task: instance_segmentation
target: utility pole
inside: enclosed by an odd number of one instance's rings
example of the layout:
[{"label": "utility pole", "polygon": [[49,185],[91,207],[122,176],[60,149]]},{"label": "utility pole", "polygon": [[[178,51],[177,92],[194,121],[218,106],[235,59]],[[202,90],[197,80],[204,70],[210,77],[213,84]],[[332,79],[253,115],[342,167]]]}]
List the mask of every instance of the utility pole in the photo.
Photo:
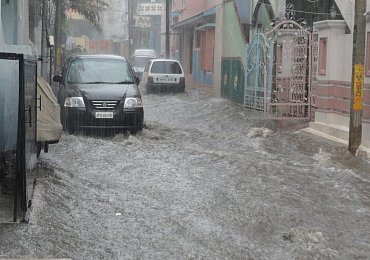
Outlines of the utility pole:
[{"label": "utility pole", "polygon": [[135,0],[127,0],[128,4],[127,2],[128,8],[127,6],[128,12],[128,21],[129,39],[129,56],[130,58],[133,53],[133,28],[134,10],[134,5],[136,5],[136,0],[134,4],[133,1]]},{"label": "utility pole", "polygon": [[170,4],[171,0],[166,0],[166,58],[170,58],[170,45],[169,34],[170,34],[169,30],[170,18],[169,20],[170,12]]},{"label": "utility pole", "polygon": [[366,1],[354,1],[355,7],[355,18],[353,34],[353,45],[352,68],[352,81],[350,109],[349,143],[348,149],[354,156],[356,153],[361,144],[362,134],[363,101],[364,97],[364,68],[365,46],[366,20],[365,16],[366,10]]},{"label": "utility pole", "polygon": [[62,1],[60,0],[56,0],[58,1],[55,1],[56,8],[55,15],[55,23],[54,27],[55,39],[55,46],[54,51],[55,49],[55,56],[54,54],[55,60],[55,65],[54,70],[58,72],[60,72],[61,62],[61,34],[62,22],[62,18],[61,16],[63,11],[64,11],[62,7]]},{"label": "utility pole", "polygon": [[43,0],[42,5],[43,3],[42,12],[42,25],[41,54],[42,61],[41,62],[41,76],[46,80],[48,80],[48,72],[47,74],[48,66],[48,57],[47,34],[48,11],[48,4],[47,0]]}]

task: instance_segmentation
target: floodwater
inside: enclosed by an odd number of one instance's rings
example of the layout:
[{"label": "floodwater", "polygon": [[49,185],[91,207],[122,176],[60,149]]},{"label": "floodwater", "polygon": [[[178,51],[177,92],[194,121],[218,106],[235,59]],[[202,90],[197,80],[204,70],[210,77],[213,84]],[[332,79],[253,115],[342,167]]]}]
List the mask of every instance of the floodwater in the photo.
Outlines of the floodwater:
[{"label": "floodwater", "polygon": [[201,91],[188,90],[181,94],[144,95],[145,129],[136,135],[124,133],[112,136],[96,137],[64,135],[59,144],[50,146],[49,153],[41,155],[39,165],[45,169],[38,176],[31,212],[29,224],[0,226],[0,257],[52,257],[81,259],[370,259],[370,162],[357,158],[353,158],[344,147],[332,144],[295,132],[304,125],[300,122],[280,122],[264,119],[263,114],[222,99],[214,98]]}]

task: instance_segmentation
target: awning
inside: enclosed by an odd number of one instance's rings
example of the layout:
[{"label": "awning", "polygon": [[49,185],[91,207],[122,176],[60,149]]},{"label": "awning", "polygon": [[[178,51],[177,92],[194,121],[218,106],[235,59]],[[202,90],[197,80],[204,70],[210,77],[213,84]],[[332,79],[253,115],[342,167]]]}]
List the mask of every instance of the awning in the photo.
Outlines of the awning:
[{"label": "awning", "polygon": [[177,29],[184,26],[190,25],[194,23],[198,22],[199,19],[216,14],[216,7],[211,8],[199,14],[182,21],[177,23],[177,24],[172,27],[175,29]]},{"label": "awning", "polygon": [[195,28],[195,30],[205,30],[209,28],[213,28],[216,27],[216,23],[208,23],[206,24],[205,24]]}]

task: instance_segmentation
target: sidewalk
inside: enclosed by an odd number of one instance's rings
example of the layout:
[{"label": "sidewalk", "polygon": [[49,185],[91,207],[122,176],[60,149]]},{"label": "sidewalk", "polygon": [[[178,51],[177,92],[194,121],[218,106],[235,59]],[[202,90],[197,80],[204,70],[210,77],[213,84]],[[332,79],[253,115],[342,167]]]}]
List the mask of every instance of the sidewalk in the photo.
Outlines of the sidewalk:
[{"label": "sidewalk", "polygon": [[[315,122],[310,122],[309,127],[303,129],[300,131],[308,134],[317,136],[326,140],[332,143],[340,144],[344,146],[348,146],[349,132],[348,128],[333,124],[327,124]],[[367,159],[370,159],[370,147],[363,145],[359,147],[356,157],[357,156]]]}]

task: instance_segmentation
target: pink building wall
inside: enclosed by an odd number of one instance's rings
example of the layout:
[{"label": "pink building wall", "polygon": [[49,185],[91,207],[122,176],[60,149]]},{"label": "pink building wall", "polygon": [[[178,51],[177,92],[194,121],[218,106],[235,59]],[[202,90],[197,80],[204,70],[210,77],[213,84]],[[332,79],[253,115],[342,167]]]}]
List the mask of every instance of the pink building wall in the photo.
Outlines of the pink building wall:
[{"label": "pink building wall", "polygon": [[206,0],[174,0],[173,3],[172,11],[180,13],[179,14],[179,22],[180,22],[197,15],[209,9],[219,5],[222,3],[222,0],[212,0],[214,1]]}]

